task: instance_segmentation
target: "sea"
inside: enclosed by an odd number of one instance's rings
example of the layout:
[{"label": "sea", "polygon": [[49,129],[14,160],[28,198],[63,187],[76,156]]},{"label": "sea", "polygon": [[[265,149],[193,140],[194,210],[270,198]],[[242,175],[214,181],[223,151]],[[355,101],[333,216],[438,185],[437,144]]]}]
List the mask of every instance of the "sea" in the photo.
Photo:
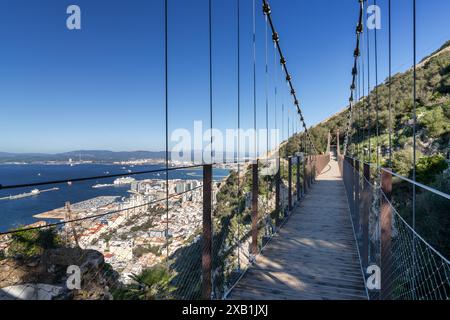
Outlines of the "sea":
[{"label": "sea", "polygon": [[[40,221],[32,216],[62,207],[68,202],[76,203],[101,196],[111,196],[128,197],[130,185],[113,186],[101,188],[91,188],[96,184],[112,184],[116,178],[104,178],[96,180],[42,186],[34,187],[0,190],[0,198],[31,192],[34,189],[45,190],[55,188],[60,188],[55,191],[44,192],[34,196],[12,200],[0,200],[0,232],[4,232],[21,226],[31,224]],[[79,164],[71,166],[64,164],[1,164],[0,169],[0,184],[5,186],[12,185],[36,183],[40,182],[73,179],[96,176],[120,174],[164,169],[163,165],[149,165],[127,166],[111,164]],[[194,169],[182,169],[169,172],[169,179],[202,180],[202,168]],[[137,180],[152,179],[165,179],[165,172],[136,175],[129,175]],[[213,170],[214,180],[220,181],[228,176],[229,170],[216,168]]]}]

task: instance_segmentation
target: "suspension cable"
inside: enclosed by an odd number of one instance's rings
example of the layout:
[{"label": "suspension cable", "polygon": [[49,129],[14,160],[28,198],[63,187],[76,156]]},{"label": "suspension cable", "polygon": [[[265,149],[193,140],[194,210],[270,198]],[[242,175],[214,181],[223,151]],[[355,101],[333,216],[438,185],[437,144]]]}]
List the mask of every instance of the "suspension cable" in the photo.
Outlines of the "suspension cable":
[{"label": "suspension cable", "polygon": [[[416,113],[417,103],[417,44],[417,36],[416,5],[416,0],[413,0],[413,181],[416,182],[416,160],[417,154],[416,155],[417,140],[416,133],[417,117]],[[412,227],[415,232],[416,229],[416,186],[417,185],[413,184],[412,198]],[[415,274],[416,264],[416,237],[414,233],[413,240],[413,274]],[[415,289],[413,291],[414,297],[416,294]],[[415,281],[414,277],[412,281]]]},{"label": "suspension cable", "polygon": [[[380,165],[380,161],[379,148],[380,148],[379,141],[379,105],[378,84],[378,41],[377,32],[378,26],[376,26],[374,32],[374,36],[375,64],[375,84],[376,114],[376,155],[377,167],[381,166]],[[377,0],[374,0],[374,5],[377,6]],[[377,10],[376,13],[377,15]]]},{"label": "suspension cable", "polygon": [[[417,52],[416,48],[417,48],[416,11],[416,0],[413,0],[413,67],[413,127],[413,181],[416,181],[416,162],[417,152],[416,154],[417,140],[416,133],[417,117],[416,113],[417,103]],[[413,227],[415,230],[416,214],[416,189],[414,184],[413,186]]]},{"label": "suspension cable", "polygon": [[[363,99],[361,109],[362,107],[362,111],[363,119],[367,118],[366,117],[366,109],[365,107],[367,99],[365,92],[365,58],[366,52],[365,47],[366,43],[364,35],[362,38],[361,36],[362,46],[361,45],[362,49],[361,48],[362,56],[361,62],[362,80],[362,93]],[[363,140],[362,149],[362,153],[363,151],[362,157],[363,163],[365,160],[365,141],[366,137],[365,128],[365,124],[363,124],[362,131],[362,142]],[[364,1],[363,3],[363,8],[364,6]],[[363,29],[364,31],[364,26]]]},{"label": "suspension cable", "polygon": [[392,151],[393,153],[392,146],[392,90],[391,86],[392,78],[392,30],[391,7],[391,0],[388,0],[388,17],[389,23],[388,38],[389,38],[388,42],[389,70],[389,75],[388,96],[389,94],[388,102],[389,106],[388,106],[389,136],[389,167],[392,167]]},{"label": "suspension cable", "polygon": [[356,47],[354,51],[354,62],[352,70],[352,82],[350,87],[351,93],[349,100],[349,106],[348,111],[346,133],[344,143],[344,155],[347,155],[348,151],[348,147],[350,136],[351,125],[352,121],[354,98],[356,86],[356,78],[358,74],[358,70],[357,66],[358,60],[361,54],[360,49],[360,38],[363,31],[363,15],[364,9],[363,4],[363,0],[359,0],[359,16],[358,23],[356,29]]},{"label": "suspension cable", "polygon": [[[237,157],[238,161],[237,184],[237,196],[238,202],[240,205],[241,197],[241,183],[240,179],[241,175],[240,154],[241,148],[240,144],[241,134],[241,81],[240,77],[241,73],[241,69],[240,52],[241,52],[240,45],[240,0],[236,0],[236,5],[237,13],[236,11],[237,19],[237,113],[238,135],[238,143]],[[240,256],[241,246],[240,242],[237,248],[238,264],[239,271],[241,267]],[[237,225],[237,231],[238,237],[240,234],[240,222]]]},{"label": "suspension cable", "polygon": [[372,148],[371,144],[372,132],[371,109],[371,98],[370,71],[370,33],[368,28],[367,26],[367,31],[366,35],[367,39],[366,44],[367,48],[366,53],[367,51],[367,89],[368,87],[367,96],[367,102],[368,122],[368,163],[370,164],[372,161]]},{"label": "suspension cable", "polygon": [[361,118],[362,120],[361,114],[362,110],[361,105],[361,98],[362,100],[361,91],[361,59],[359,59],[358,62],[358,85],[357,83],[358,91],[358,140],[357,149],[358,159],[360,159],[361,149],[362,134],[361,123]]},{"label": "suspension cable", "polygon": [[210,128],[211,132],[210,141],[211,144],[210,149],[211,147],[210,154],[210,164],[214,163],[214,158],[213,160],[214,155],[213,140],[213,68],[212,45],[212,0],[209,0],[209,56],[209,96],[210,102],[209,100],[210,106]]},{"label": "suspension cable", "polygon": [[240,51],[241,53],[240,44],[240,0],[236,0],[237,4],[237,114],[238,136],[238,143],[237,141],[238,148],[237,152],[238,174],[238,196],[240,193],[240,154],[241,148],[240,144],[241,134],[241,75],[241,64]]},{"label": "suspension cable", "polygon": [[165,166],[166,170],[165,173],[166,209],[166,263],[170,262],[169,261],[169,240],[168,236],[169,232],[169,177],[169,116],[169,103],[168,74],[168,0],[165,0],[165,149],[166,147],[165,154]]},{"label": "suspension cable", "polygon": [[258,156],[258,146],[256,130],[257,130],[257,103],[256,82],[256,5],[255,0],[253,0],[253,93],[254,115],[253,113],[254,120],[253,118],[254,126],[254,142],[255,160]]},{"label": "suspension cable", "polygon": [[267,157],[268,159],[269,149],[269,137],[268,133],[269,129],[269,80],[268,59],[268,20],[266,15],[265,17],[265,104],[266,110],[265,108],[266,118],[266,151]]},{"label": "suspension cable", "polygon": [[[277,95],[278,97],[278,70],[277,72],[278,67],[276,61],[276,56],[277,58],[276,51],[276,45],[274,42],[273,49],[273,57],[274,79],[274,112],[275,130],[279,129],[278,128],[277,110],[278,110],[277,104],[278,102]],[[277,145],[278,143],[280,141],[277,141]]]},{"label": "suspension cable", "polygon": [[294,104],[296,108],[304,129],[310,143],[314,149],[315,152],[318,153],[316,148],[312,140],[305,121],[295,89],[292,81],[292,77],[288,70],[287,66],[287,62],[285,57],[283,54],[280,44],[280,38],[278,33],[275,28],[271,14],[271,8],[267,0],[262,0],[263,4],[263,13],[267,16],[269,24],[271,28],[273,39],[276,45],[280,58],[280,62],[283,67],[286,76],[286,80],[292,96],[293,96]]}]

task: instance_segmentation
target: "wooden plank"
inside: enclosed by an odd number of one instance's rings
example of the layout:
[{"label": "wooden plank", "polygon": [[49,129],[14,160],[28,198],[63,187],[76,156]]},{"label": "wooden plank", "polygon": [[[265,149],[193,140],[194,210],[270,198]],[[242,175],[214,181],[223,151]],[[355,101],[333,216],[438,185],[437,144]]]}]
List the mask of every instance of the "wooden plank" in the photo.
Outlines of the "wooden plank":
[{"label": "wooden plank", "polygon": [[351,223],[348,203],[337,162],[331,161],[329,170],[325,170],[323,174],[317,178],[318,183],[313,186],[289,219],[285,226],[266,248],[258,258],[256,263],[246,274],[232,291],[229,298],[234,299],[253,300],[258,299],[265,300],[269,299],[282,300],[330,300],[353,299],[367,299],[358,253]]}]

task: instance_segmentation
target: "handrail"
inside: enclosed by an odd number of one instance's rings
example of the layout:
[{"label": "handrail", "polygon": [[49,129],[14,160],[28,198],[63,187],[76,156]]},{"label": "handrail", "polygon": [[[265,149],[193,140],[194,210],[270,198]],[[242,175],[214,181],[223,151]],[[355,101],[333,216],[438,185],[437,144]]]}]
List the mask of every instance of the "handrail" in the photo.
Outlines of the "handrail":
[{"label": "handrail", "polygon": [[418,182],[416,182],[410,179],[396,173],[388,169],[384,168],[379,168],[382,170],[388,173],[405,181],[415,185],[426,190],[445,198],[448,200],[450,200],[450,195],[435,189],[427,186]]},{"label": "handrail", "polygon": [[[389,169],[381,167],[382,166],[378,167],[376,164],[365,162],[361,162],[364,164],[368,165],[373,168],[373,167],[379,170],[381,170],[409,183],[410,183],[435,194],[445,198],[450,201],[450,195],[443,192],[430,187],[416,181],[414,181],[397,173],[396,173]],[[357,159],[352,157],[346,156],[344,157],[354,160],[359,160]]]},{"label": "handrail", "polygon": [[93,176],[80,178],[66,179],[57,180],[40,182],[33,183],[29,183],[13,185],[7,185],[5,186],[0,184],[0,190],[12,189],[41,186],[45,185],[60,184],[72,182],[80,182],[96,180],[103,179],[123,177],[128,176],[132,176],[162,172],[179,170],[197,168],[204,166],[202,165],[190,165],[192,166],[166,168],[136,172],[115,174],[109,175]]},{"label": "handrail", "polygon": [[[196,164],[185,166],[173,167],[142,171],[139,171],[127,173],[123,173],[107,175],[93,176],[78,178],[56,180],[32,183],[28,183],[13,185],[4,185],[0,184],[0,190],[15,189],[29,187],[43,186],[46,185],[60,184],[72,182],[80,182],[96,180],[114,178],[134,176],[154,173],[169,172],[188,169],[199,168],[203,167],[206,163]],[[232,161],[220,163],[212,163],[213,166],[225,164],[233,165],[234,164],[244,164],[251,163],[252,160],[245,160],[243,161]]]},{"label": "handrail", "polygon": [[[101,214],[93,215],[75,219],[62,221],[41,226],[32,227],[12,230],[5,232],[0,232],[0,236],[3,236],[22,232],[27,231],[43,229],[46,229],[72,223],[89,220],[93,220],[113,215],[128,210],[132,210],[144,207],[144,206],[153,205],[162,202],[166,200],[166,198],[163,198],[155,200],[143,204],[123,209],[106,212]],[[167,199],[175,198],[202,188],[203,188],[203,184],[199,186],[183,192],[177,193],[170,195]]]}]

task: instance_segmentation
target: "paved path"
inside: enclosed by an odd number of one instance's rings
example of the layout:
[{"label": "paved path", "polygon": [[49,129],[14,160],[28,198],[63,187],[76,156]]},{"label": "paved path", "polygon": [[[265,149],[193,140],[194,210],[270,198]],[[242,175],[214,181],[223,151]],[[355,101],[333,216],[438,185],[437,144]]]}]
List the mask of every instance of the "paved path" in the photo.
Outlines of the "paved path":
[{"label": "paved path", "polygon": [[294,211],[282,230],[272,241],[258,258],[256,263],[245,275],[228,297],[234,299],[253,300],[257,299],[264,300],[270,299],[279,300],[324,300],[367,299],[349,212],[348,204],[342,180],[340,176],[337,162],[332,160],[317,179],[317,182]]}]

